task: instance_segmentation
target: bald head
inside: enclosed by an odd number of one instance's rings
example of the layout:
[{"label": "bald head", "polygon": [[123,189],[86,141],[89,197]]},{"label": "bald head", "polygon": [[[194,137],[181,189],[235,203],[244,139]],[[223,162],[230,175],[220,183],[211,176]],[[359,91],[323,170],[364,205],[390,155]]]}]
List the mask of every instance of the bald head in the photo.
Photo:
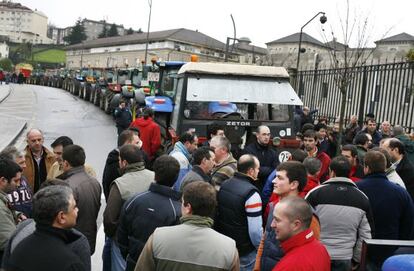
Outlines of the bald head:
[{"label": "bald head", "polygon": [[253,155],[249,154],[245,154],[240,157],[238,161],[237,166],[238,171],[251,177],[256,180],[258,176],[260,165],[260,163],[258,159]]},{"label": "bald head", "polygon": [[311,223],[313,213],[311,208],[309,204],[303,199],[299,197],[295,196],[289,196],[280,201],[275,207],[273,213],[273,218],[271,226],[275,231],[277,240],[284,241],[305,230],[309,228]]},{"label": "bald head", "polygon": [[40,154],[42,151],[44,140],[43,134],[41,130],[37,129],[31,129],[27,132],[26,137],[27,143],[30,149],[33,154],[40,155]]},{"label": "bald head", "polygon": [[307,201],[299,197],[295,196],[290,196],[292,197],[287,197],[280,202],[282,204],[282,208],[285,214],[290,220],[290,221],[299,220],[302,222],[302,230],[309,228],[310,226],[313,213],[311,208]]}]

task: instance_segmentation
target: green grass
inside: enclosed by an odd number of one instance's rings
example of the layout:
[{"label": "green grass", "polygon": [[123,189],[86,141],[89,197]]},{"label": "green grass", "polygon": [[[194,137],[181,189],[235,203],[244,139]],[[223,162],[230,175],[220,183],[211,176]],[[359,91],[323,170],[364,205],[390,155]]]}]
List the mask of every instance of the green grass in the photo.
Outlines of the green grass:
[{"label": "green grass", "polygon": [[35,53],[33,57],[33,60],[38,62],[55,63],[65,63],[66,61],[66,56],[65,51],[57,49],[51,49],[49,50],[44,51],[37,53]]}]

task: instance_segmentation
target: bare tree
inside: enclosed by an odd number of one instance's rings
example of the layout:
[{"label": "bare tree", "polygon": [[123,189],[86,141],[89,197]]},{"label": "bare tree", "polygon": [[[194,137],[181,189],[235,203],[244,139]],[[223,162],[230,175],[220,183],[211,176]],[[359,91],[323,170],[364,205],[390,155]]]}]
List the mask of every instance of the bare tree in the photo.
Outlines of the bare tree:
[{"label": "bare tree", "polygon": [[[330,65],[334,72],[334,81],[340,92],[341,96],[338,137],[337,148],[337,153],[339,153],[342,142],[342,138],[344,125],[345,111],[348,87],[353,79],[352,71],[355,67],[365,65],[372,55],[376,48],[369,48],[368,45],[371,39],[370,33],[372,30],[369,23],[369,16],[366,16],[361,19],[356,11],[356,9],[351,15],[351,5],[350,0],[345,0],[345,12],[344,17],[339,16],[340,28],[341,28],[339,32],[344,42],[344,46],[341,46],[339,49],[334,47],[329,50]],[[332,29],[331,34],[332,34],[331,41],[337,41],[336,34]],[[322,35],[325,42],[328,42],[328,38],[323,31]],[[390,30],[382,36],[385,37]],[[353,49],[349,46],[353,44]]]}]

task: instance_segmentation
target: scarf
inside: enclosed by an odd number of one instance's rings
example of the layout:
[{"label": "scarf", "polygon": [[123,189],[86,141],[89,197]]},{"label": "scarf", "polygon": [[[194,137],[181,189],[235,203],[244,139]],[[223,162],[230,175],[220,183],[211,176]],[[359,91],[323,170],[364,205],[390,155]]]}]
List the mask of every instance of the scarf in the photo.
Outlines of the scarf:
[{"label": "scarf", "polygon": [[210,228],[213,226],[214,222],[212,218],[203,216],[193,215],[189,215],[191,216],[183,216],[180,218],[180,222],[183,224],[189,224],[194,225],[200,227],[206,227]]}]

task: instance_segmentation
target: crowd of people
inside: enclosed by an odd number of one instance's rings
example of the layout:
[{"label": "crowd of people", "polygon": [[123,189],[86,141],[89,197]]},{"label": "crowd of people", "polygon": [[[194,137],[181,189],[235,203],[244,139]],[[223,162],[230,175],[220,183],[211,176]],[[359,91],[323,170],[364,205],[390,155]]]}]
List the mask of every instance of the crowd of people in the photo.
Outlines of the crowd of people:
[{"label": "crowd of people", "polygon": [[[96,253],[97,221],[103,192],[106,203],[103,214],[105,241],[102,256],[104,271],[137,270],[331,270],[343,271],[358,270],[362,255],[366,257],[366,270],[380,270],[384,262],[395,254],[414,252],[391,247],[371,247],[366,256],[362,250],[363,241],[369,239],[412,240],[414,232],[414,143],[401,126],[392,126],[385,120],[378,129],[374,117],[368,115],[362,128],[352,116],[344,132],[344,141],[337,155],[338,136],[322,117],[316,124],[306,107],[297,120],[297,138],[301,143],[300,148],[293,151],[287,162],[279,162],[278,149],[272,146],[270,128],[264,125],[257,127],[255,140],[234,156],[232,145],[226,136],[224,127],[213,125],[209,127],[209,140],[200,143],[196,133],[188,132],[181,135],[168,154],[162,149],[160,130],[153,118],[153,110],[146,108],[142,117],[130,122],[117,121],[118,135],[117,147],[108,153],[101,184],[93,168],[87,164],[85,150],[66,136],[59,136],[51,145],[52,151],[45,146],[43,132],[38,129],[30,129],[26,135],[27,145],[23,152],[9,146],[0,153],[0,253],[1,265],[4,270],[91,270],[91,255]],[[122,102],[116,112],[117,118],[130,118],[130,113]]]}]

